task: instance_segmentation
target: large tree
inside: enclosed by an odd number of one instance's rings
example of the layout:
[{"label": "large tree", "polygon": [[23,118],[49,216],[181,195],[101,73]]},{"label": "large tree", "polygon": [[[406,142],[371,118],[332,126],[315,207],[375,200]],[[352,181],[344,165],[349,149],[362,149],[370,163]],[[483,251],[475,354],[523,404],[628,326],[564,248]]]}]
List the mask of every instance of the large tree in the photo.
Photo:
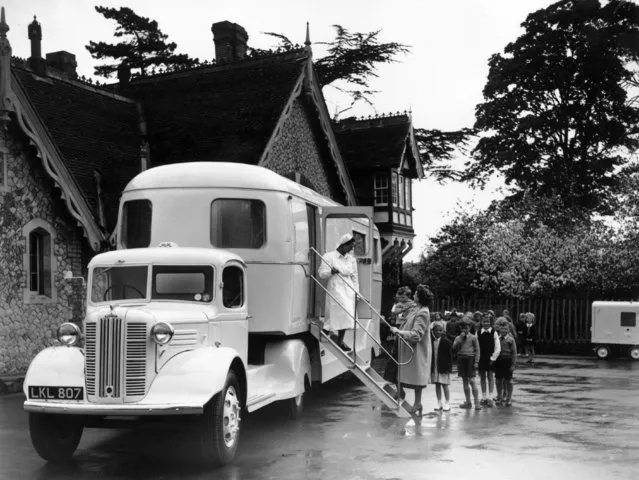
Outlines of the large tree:
[{"label": "large tree", "polygon": [[167,42],[168,36],[159,29],[157,21],[137,15],[133,10],[127,7],[115,8],[96,6],[95,10],[106,18],[116,21],[117,25],[114,36],[124,40],[114,44],[90,41],[86,48],[96,60],[111,59],[111,63],[95,66],[94,71],[97,76],[108,78],[123,64],[130,68],[133,75],[145,75],[151,69],[158,67],[169,67],[192,66],[198,64],[198,59],[194,59],[185,54],[174,54],[177,45],[173,42]]},{"label": "large tree", "polygon": [[639,7],[632,2],[612,0],[603,5],[597,0],[564,0],[529,15],[523,25],[525,33],[506,47],[503,54],[495,54],[490,58],[488,79],[483,92],[485,101],[476,107],[476,127],[482,134],[465,171],[465,179],[475,183],[481,183],[498,171],[513,189],[516,199],[526,192],[536,196],[561,198],[565,205],[597,212],[609,212],[610,202],[624,175],[623,168],[627,152],[637,148],[639,110],[629,99],[627,85],[633,78],[639,56]]}]

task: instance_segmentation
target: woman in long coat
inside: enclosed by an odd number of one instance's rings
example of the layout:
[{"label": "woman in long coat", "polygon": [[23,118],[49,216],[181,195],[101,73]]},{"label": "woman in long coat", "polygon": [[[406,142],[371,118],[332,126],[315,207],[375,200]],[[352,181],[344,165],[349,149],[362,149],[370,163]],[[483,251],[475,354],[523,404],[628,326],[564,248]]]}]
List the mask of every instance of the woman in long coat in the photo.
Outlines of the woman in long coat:
[{"label": "woman in long coat", "polygon": [[351,350],[343,341],[346,330],[354,328],[354,319],[356,312],[357,295],[359,291],[359,286],[357,264],[355,257],[350,253],[354,247],[355,241],[352,234],[344,234],[336,246],[336,250],[325,254],[318,270],[320,278],[328,280],[327,287],[324,329],[331,333],[339,346],[346,351]]},{"label": "woman in long coat", "polygon": [[431,371],[431,355],[430,315],[429,310],[433,297],[432,292],[424,285],[418,285],[414,295],[416,306],[407,316],[405,322],[398,328],[392,327],[391,331],[408,342],[414,350],[414,354],[401,340],[399,344],[399,363],[410,362],[399,366],[399,378],[401,386],[413,389],[415,393],[415,400],[412,411],[415,416],[422,416],[422,391],[428,384]]}]

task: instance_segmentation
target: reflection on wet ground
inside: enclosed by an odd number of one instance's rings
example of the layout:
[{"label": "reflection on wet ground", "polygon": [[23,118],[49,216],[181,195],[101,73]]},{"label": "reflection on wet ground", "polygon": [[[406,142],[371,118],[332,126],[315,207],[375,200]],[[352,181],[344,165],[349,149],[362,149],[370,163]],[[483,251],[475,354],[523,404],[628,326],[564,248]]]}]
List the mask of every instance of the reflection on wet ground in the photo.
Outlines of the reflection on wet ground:
[{"label": "reflection on wet ground", "polygon": [[[347,374],[318,388],[308,400],[306,412],[298,423],[288,420],[278,405],[269,406],[244,419],[240,451],[235,464],[216,470],[193,462],[190,444],[193,433],[187,429],[152,432],[87,430],[71,467],[62,468],[45,465],[31,449],[26,428],[26,418],[20,409],[20,402],[0,400],[0,440],[6,425],[13,426],[11,442],[0,443],[0,478],[64,479],[68,478],[169,479],[349,479],[448,479],[452,477],[499,480],[517,471],[517,479],[635,478],[635,468],[639,459],[639,411],[637,397],[639,374],[631,362],[598,362],[592,359],[544,358],[533,367],[522,366],[515,371],[514,406],[467,411],[457,408],[463,399],[460,379],[454,378],[451,387],[452,412],[435,412],[436,401],[433,387],[429,386],[424,394],[424,416],[420,419],[399,419],[352,376]],[[7,444],[17,452],[6,452]],[[380,369],[384,364],[377,360],[375,364]],[[494,468],[497,460],[500,467],[497,473]]]}]

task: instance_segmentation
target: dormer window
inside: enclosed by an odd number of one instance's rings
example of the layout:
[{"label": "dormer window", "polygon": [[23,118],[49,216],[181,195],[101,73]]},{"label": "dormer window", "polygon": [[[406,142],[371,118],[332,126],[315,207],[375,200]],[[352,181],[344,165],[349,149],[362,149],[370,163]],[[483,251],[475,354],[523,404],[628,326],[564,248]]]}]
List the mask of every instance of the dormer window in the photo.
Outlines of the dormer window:
[{"label": "dormer window", "polygon": [[392,172],[391,174],[392,182],[391,187],[392,201],[392,205],[397,207],[398,203],[398,175],[396,172]]}]

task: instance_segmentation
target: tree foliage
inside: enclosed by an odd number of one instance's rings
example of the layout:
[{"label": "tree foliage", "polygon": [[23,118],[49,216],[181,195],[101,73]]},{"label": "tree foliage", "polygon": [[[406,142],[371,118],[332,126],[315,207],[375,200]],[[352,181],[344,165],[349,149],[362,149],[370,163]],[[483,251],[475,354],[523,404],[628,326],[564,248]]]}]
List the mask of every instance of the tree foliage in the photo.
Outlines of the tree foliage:
[{"label": "tree foliage", "polygon": [[115,8],[96,6],[95,10],[107,19],[114,20],[117,24],[114,36],[123,40],[119,43],[111,44],[104,42],[96,42],[90,41],[86,48],[95,60],[112,59],[113,62],[94,67],[95,75],[107,78],[117,71],[121,64],[127,65],[134,75],[146,75],[151,68],[160,67],[192,66],[198,64],[198,59],[194,59],[185,54],[174,54],[177,45],[173,42],[167,42],[168,36],[159,29],[157,21],[137,15],[133,10],[127,7]]},{"label": "tree foliage", "polygon": [[485,101],[476,108],[476,128],[483,133],[474,151],[474,158],[468,163],[465,179],[480,184],[496,171],[502,174],[517,196],[526,191],[534,195],[559,198],[566,205],[601,212],[609,211],[611,196],[618,190],[625,153],[637,148],[639,110],[629,100],[626,86],[633,77],[639,55],[639,6],[630,2],[613,0],[602,6],[598,0],[562,0],[546,8],[530,14],[522,25],[526,33],[505,47],[504,54],[495,54],[490,58],[488,79],[483,92]]},{"label": "tree foliage", "polygon": [[464,173],[452,167],[451,164],[457,154],[464,155],[468,154],[468,148],[472,139],[475,135],[475,131],[467,127],[457,131],[443,131],[436,129],[425,129],[419,128],[415,130],[415,138],[419,147],[423,165],[425,169],[431,177],[440,182],[451,180],[461,180]]}]

